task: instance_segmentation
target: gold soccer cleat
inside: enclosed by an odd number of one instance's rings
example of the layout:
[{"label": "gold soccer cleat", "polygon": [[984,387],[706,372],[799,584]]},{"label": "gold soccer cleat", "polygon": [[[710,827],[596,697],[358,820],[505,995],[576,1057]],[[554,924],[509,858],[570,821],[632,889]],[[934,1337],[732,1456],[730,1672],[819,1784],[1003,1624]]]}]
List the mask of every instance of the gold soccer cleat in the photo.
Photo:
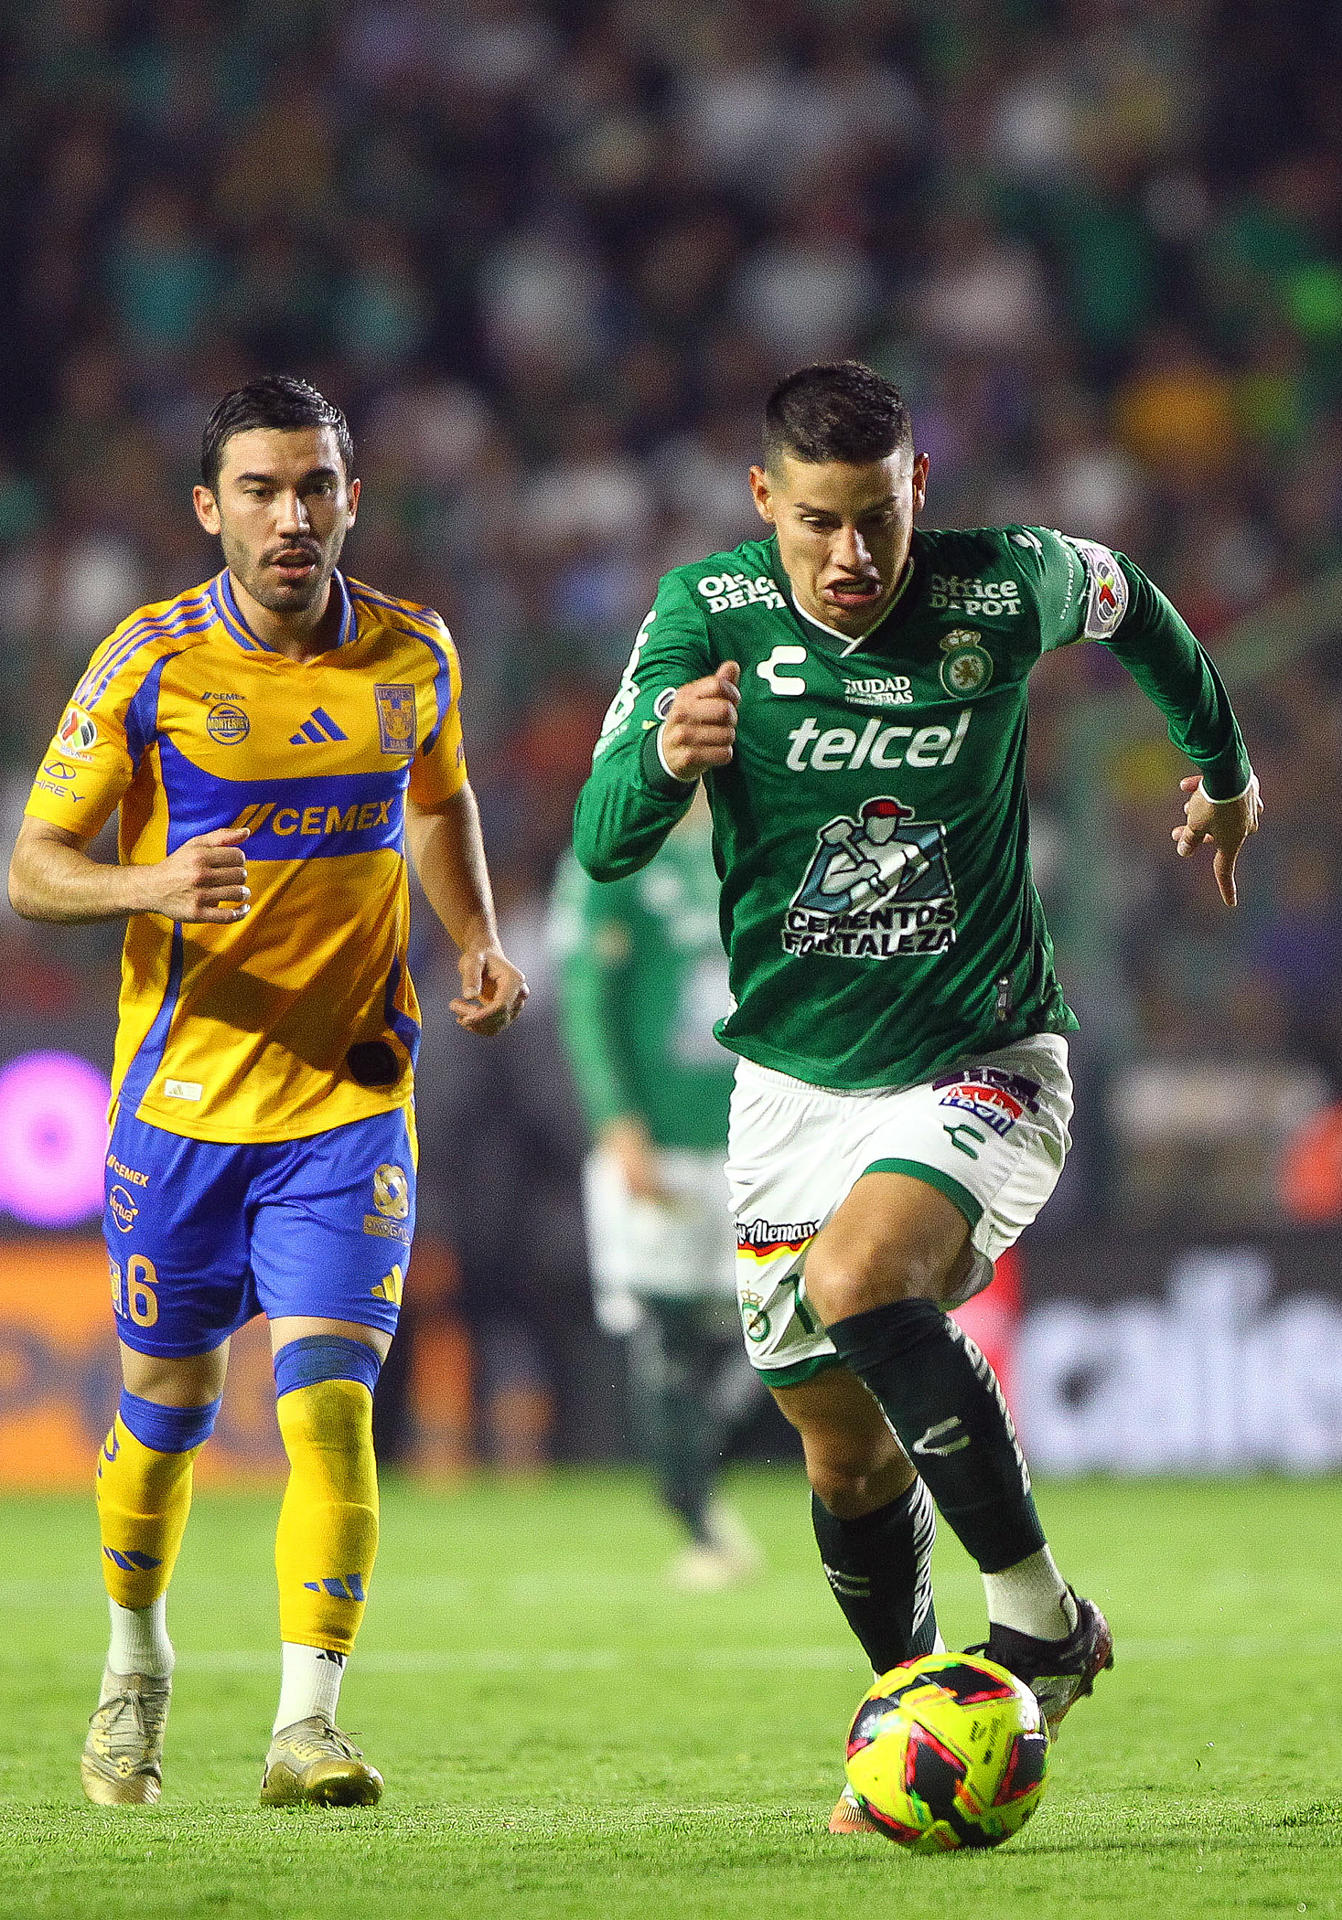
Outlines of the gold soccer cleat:
[{"label": "gold soccer cleat", "polygon": [[171,1696],[171,1677],[107,1674],[104,1683],[115,1688],[92,1715],[80,1767],[83,1789],[88,1799],[100,1805],[147,1805],[158,1801],[161,1792],[163,1739]]},{"label": "gold soccer cleat", "polygon": [[265,1805],[372,1806],[381,1799],[384,1783],[381,1775],[364,1761],[361,1752],[322,1715],[311,1716],[280,1730],[273,1738],[266,1759],[260,1798]]},{"label": "gold soccer cleat", "polygon": [[846,1785],[830,1817],[828,1831],[832,1834],[870,1833],[880,1835],[881,1829],[864,1813],[850,1785]]}]

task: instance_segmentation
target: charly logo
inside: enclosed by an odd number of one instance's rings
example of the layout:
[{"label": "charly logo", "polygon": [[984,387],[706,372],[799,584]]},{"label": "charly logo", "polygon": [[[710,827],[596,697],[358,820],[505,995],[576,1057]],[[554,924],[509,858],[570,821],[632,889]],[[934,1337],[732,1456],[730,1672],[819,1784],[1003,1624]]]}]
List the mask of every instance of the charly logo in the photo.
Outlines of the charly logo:
[{"label": "charly logo", "polygon": [[781,696],[799,696],[807,691],[806,680],[798,675],[781,672],[780,668],[801,666],[808,660],[807,649],[801,645],[780,643],[774,646],[768,658],[758,663],[756,669],[757,676],[766,681],[775,694]]},{"label": "charly logo", "polygon": [[754,1291],[741,1290],[737,1293],[745,1336],[752,1344],[758,1344],[767,1339],[771,1329],[770,1317],[764,1306],[763,1297]]},{"label": "charly logo", "polygon": [[946,857],[944,823],[915,820],[915,810],[888,794],[865,801],[857,816],[838,815],[817,832],[816,849],[787,910],[781,936],[785,953],[861,959],[943,953],[954,945],[957,915],[956,897]]},{"label": "charly logo", "polygon": [[398,1164],[383,1164],[377,1168],[373,1176],[373,1201],[378,1213],[389,1219],[402,1220],[410,1213],[409,1184],[406,1173]]},{"label": "charly logo", "polygon": [[940,666],[939,675],[943,689],[953,697],[967,697],[979,693],[991,680],[994,668],[992,657],[982,645],[982,633],[975,629],[955,628],[941,638],[940,645],[946,655]]},{"label": "charly logo", "polygon": [[391,684],[379,683],[374,688],[378,717],[382,752],[390,754],[411,754],[415,748],[416,714],[415,688],[410,684]]},{"label": "charly logo", "polygon": [[118,1183],[112,1187],[108,1194],[108,1208],[119,1231],[126,1233],[130,1231],[138,1214],[139,1206],[127,1189]]},{"label": "charly logo", "polygon": [[220,703],[211,708],[206,718],[206,729],[211,738],[220,744],[239,744],[248,737],[250,726],[248,716],[241,708],[229,703]]}]

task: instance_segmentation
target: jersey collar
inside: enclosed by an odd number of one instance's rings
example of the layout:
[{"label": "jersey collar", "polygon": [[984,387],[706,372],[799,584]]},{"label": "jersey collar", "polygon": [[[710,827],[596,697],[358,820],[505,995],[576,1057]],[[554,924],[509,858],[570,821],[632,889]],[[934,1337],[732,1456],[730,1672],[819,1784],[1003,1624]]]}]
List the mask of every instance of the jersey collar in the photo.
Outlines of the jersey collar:
[{"label": "jersey collar", "polygon": [[[253,631],[243,615],[234,594],[230,570],[226,568],[210,582],[209,595],[217,616],[230,636],[246,651],[276,652]],[[337,568],[331,576],[331,588],[336,597],[340,613],[336,647],[344,646],[354,635],[356,627],[354,607],[342,574]]]},{"label": "jersey collar", "polygon": [[903,598],[913,579],[915,564],[911,551],[904,570],[889,603],[877,621],[859,637],[846,635],[807,612],[799,603],[789,581],[787,587],[788,596],[794,611],[800,619],[825,634],[834,642],[839,643],[842,656],[847,657],[870,641],[879,633]]}]

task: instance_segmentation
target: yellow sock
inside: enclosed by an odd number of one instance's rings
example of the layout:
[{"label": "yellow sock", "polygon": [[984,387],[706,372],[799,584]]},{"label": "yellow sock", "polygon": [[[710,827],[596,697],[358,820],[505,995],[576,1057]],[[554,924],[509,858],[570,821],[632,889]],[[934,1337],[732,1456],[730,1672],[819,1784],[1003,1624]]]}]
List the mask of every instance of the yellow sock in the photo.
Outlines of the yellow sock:
[{"label": "yellow sock", "polygon": [[181,1451],[159,1452],[140,1441],[118,1414],[99,1454],[96,1488],[104,1580],[109,1597],[123,1608],[144,1609],[166,1591],[176,1562],[191,1505],[193,1464],[199,1445]]},{"label": "yellow sock", "polygon": [[281,1640],[350,1654],[361,1622],[378,1542],[378,1493],[372,1431],[372,1396],[367,1386],[354,1379],[326,1379],[282,1393],[277,1402],[277,1418],[291,1469],[279,1519],[275,1552],[279,1591]]}]

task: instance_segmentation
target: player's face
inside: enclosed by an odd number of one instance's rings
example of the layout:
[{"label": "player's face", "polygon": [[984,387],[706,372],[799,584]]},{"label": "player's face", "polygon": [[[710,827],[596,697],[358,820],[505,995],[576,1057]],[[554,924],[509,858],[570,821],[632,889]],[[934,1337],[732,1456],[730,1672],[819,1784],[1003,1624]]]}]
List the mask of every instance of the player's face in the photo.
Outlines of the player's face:
[{"label": "player's face", "polygon": [[259,604],[274,614],[303,614],[324,601],[327,587],[357,508],[359,482],[346,477],[333,430],[323,427],[291,429],[255,428],[235,434],[225,442],[216,490],[196,487],[193,500],[202,526],[221,540],[224,557],[234,577]]},{"label": "player's face", "polygon": [[750,482],[759,514],[776,529],[782,561],[799,605],[815,618],[847,635],[866,633],[889,605],[907,564],[915,516],[924,504],[928,460],[907,446],[881,460],[866,464],[802,461],[785,452],[776,469],[751,468]]}]

